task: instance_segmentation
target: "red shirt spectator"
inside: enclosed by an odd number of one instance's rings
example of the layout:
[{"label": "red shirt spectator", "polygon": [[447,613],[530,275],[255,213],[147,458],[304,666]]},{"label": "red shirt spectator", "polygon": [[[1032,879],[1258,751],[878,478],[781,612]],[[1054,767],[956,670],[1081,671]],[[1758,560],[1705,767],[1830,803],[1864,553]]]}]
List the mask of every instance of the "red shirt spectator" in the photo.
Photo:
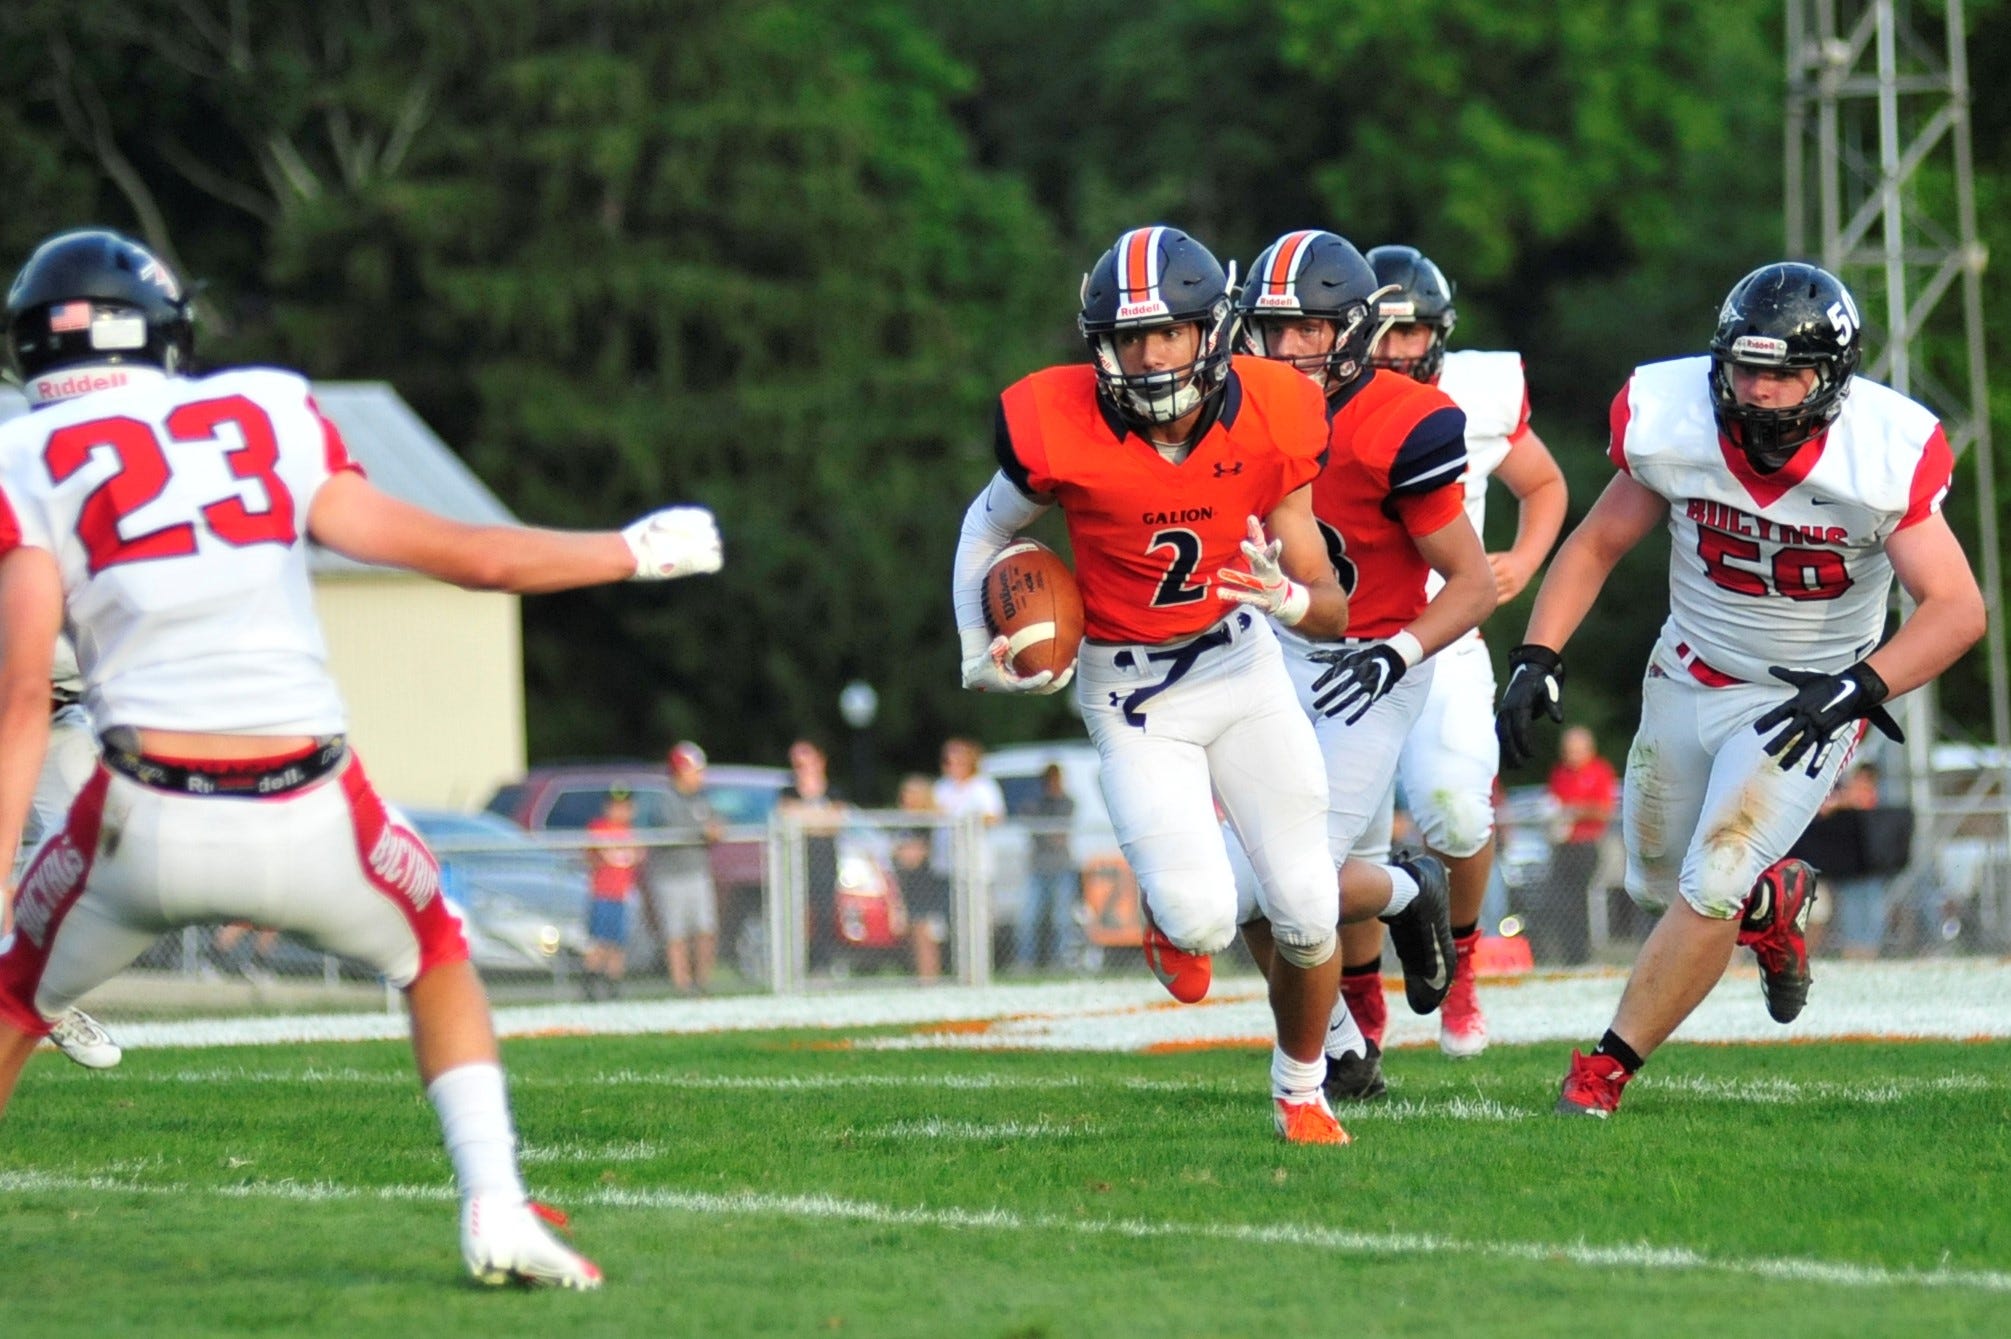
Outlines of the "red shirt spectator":
[{"label": "red shirt spectator", "polygon": [[[590,892],[595,899],[625,903],[637,888],[643,853],[641,848],[628,844],[590,847],[587,853],[590,870]],[[586,831],[597,839],[614,840],[633,837],[633,802],[624,791],[612,792],[603,814],[587,822]]]},{"label": "red shirt spectator", "polygon": [[1560,840],[1570,843],[1596,843],[1605,833],[1619,798],[1619,782],[1612,766],[1596,753],[1591,730],[1581,726],[1566,730],[1561,741],[1560,759],[1549,775],[1548,790],[1559,806]]}]

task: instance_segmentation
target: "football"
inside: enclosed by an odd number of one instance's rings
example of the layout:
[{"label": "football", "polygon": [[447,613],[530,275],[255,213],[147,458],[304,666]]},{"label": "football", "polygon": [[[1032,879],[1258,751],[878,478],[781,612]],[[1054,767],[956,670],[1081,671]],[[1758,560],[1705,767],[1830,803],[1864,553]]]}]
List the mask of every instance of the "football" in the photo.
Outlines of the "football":
[{"label": "football", "polygon": [[1057,553],[1037,541],[1020,539],[1003,549],[987,570],[983,588],[984,615],[992,634],[1009,637],[1009,665],[1018,675],[1031,676],[1050,670],[1059,675],[1076,661],[1085,619],[1081,596],[1072,572]]}]

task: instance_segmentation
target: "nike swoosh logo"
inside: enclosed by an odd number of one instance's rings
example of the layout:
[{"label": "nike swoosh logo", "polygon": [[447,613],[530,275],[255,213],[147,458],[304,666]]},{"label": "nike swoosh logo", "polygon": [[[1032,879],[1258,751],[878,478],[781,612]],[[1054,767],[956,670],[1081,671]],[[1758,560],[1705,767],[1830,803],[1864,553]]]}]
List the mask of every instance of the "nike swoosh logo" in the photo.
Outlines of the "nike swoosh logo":
[{"label": "nike swoosh logo", "polygon": [[1441,958],[1434,973],[1427,983],[1430,988],[1434,990],[1442,989],[1448,985],[1449,975],[1445,961]]},{"label": "nike swoosh logo", "polygon": [[1811,505],[1819,506],[1830,505],[1834,505],[1837,500],[1816,496],[1808,499]]}]

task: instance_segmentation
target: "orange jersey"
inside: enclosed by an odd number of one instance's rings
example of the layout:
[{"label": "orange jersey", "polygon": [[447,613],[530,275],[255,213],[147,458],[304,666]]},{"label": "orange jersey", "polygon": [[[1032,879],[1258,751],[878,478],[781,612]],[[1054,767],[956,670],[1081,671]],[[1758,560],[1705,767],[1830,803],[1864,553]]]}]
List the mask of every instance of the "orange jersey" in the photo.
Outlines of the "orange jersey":
[{"label": "orange jersey", "polygon": [[1342,584],[1350,596],[1348,637],[1390,637],[1415,619],[1427,604],[1426,581],[1429,568],[1414,539],[1433,533],[1462,514],[1465,416],[1443,392],[1396,372],[1378,369],[1332,412],[1328,464],[1313,485],[1313,509]]},{"label": "orange jersey", "polygon": [[1237,356],[1233,361],[1219,411],[1178,466],[1166,460],[1099,399],[1093,368],[1074,364],[1033,373],[1001,395],[996,447],[1000,467],[1025,494],[1054,497],[1064,512],[1084,603],[1086,636],[1100,641],[1154,644],[1192,636],[1216,624],[1230,608],[1213,591],[1214,572],[1224,566],[1246,567],[1240,550],[1250,516],[1265,517],[1288,495],[1317,477],[1326,454],[1323,398],[1310,380],[1286,365]]}]

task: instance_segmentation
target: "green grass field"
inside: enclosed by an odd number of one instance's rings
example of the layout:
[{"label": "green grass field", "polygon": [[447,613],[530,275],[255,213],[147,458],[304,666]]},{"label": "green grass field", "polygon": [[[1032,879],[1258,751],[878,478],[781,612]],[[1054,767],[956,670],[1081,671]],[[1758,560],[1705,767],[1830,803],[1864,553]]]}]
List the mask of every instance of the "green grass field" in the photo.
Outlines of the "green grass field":
[{"label": "green grass field", "polygon": [[1463,1065],[1414,1049],[1390,1057],[1391,1101],[1343,1114],[1356,1139],[1349,1149],[1289,1149],[1271,1137],[1262,1052],[1223,1049],[1160,1056],[834,1049],[827,1034],[764,1034],[538,1039],[507,1044],[527,1171],[537,1193],[573,1213],[576,1240],[609,1275],[598,1295],[480,1290],[462,1276],[445,1160],[403,1048],[389,1043],[130,1052],[122,1069],[99,1076],[38,1056],[0,1133],[0,1237],[11,1263],[0,1296],[0,1333],[37,1339],[140,1334],[964,1335],[1609,1334],[2001,1334],[2011,1279],[2011,1043],[1670,1046],[1630,1089],[1623,1113],[1609,1124],[1551,1117],[1565,1047],[1499,1047]]}]

